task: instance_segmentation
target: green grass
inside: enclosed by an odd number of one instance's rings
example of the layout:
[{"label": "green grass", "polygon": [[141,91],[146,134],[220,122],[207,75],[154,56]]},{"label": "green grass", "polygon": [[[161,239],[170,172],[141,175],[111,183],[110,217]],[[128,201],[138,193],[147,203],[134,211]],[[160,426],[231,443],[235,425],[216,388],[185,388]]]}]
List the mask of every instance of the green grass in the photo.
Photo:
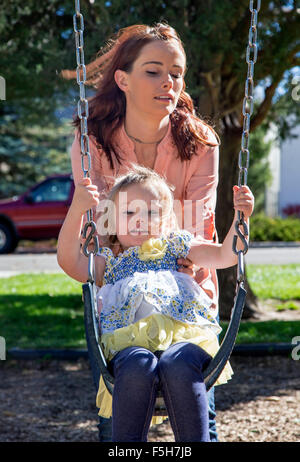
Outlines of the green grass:
[{"label": "green grass", "polygon": [[281,304],[277,304],[276,307],[276,311],[280,312],[281,311],[289,310],[293,311],[297,311],[299,310],[299,306],[295,303],[292,301],[288,301]]},{"label": "green grass", "polygon": [[[7,350],[14,347],[25,348],[86,348],[86,342],[84,333],[83,308],[81,293],[81,285],[62,274],[24,274],[0,280],[0,336],[5,337]],[[248,278],[252,288],[259,298],[277,298],[283,304],[291,300],[300,299],[300,265],[293,265],[273,266],[269,265],[261,266],[247,265]],[[237,343],[290,342],[293,337],[300,335],[300,321],[270,321],[266,322],[242,322],[238,336]],[[227,323],[221,323],[225,330]]]},{"label": "green grass", "polygon": [[278,265],[252,265],[248,264],[246,270],[249,283],[253,291],[260,299],[275,298],[283,301],[294,300],[300,300],[300,264]]},{"label": "green grass", "polygon": [[86,344],[84,337],[83,316],[83,309],[81,295],[81,285],[65,275],[39,274],[25,274],[0,280],[0,335],[6,339],[6,349],[14,347],[25,348],[85,348]]},{"label": "green grass", "polygon": [[[271,343],[291,343],[292,338],[300,335],[300,321],[285,321],[271,320],[273,321],[253,322],[241,321],[240,327],[236,344]],[[221,326],[223,330],[220,335],[220,340],[222,340],[227,328],[228,324],[229,323],[221,322]]]}]

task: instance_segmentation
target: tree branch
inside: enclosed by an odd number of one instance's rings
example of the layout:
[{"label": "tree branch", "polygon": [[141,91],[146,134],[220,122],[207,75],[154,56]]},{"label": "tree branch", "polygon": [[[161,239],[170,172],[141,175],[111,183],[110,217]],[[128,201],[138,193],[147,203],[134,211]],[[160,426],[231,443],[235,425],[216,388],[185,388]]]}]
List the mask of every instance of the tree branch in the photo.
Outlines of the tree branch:
[{"label": "tree branch", "polygon": [[272,99],[279,84],[283,77],[284,72],[289,69],[295,66],[299,63],[299,59],[297,59],[295,55],[299,52],[300,45],[297,44],[293,49],[289,51],[286,61],[289,65],[285,66],[284,71],[280,72],[275,76],[273,76],[273,80],[270,86],[265,89],[265,97],[258,109],[256,113],[251,122],[251,126],[252,130],[253,130],[262,123],[266,116],[272,104]]},{"label": "tree branch", "polygon": [[261,124],[267,115],[270,108],[272,104],[272,99],[279,84],[283,75],[280,76],[273,80],[272,84],[268,86],[265,90],[265,97],[264,99],[258,108],[256,113],[254,117],[252,118],[251,123],[251,129],[254,130],[257,126],[261,125]]},{"label": "tree branch", "polygon": [[219,70],[220,69],[216,70],[212,69],[211,71],[205,72],[201,72],[200,74],[205,80],[210,96],[212,107],[212,111],[215,115],[219,110],[220,90],[220,88],[221,78]]}]

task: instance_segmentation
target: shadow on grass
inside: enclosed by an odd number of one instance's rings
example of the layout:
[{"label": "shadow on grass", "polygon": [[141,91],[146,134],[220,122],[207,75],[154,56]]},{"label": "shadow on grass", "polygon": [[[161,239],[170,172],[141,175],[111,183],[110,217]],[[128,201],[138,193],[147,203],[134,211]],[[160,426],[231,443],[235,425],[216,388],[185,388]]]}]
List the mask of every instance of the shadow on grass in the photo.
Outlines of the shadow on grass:
[{"label": "shadow on grass", "polygon": [[80,295],[54,295],[52,296],[47,294],[35,295],[6,294],[5,296],[0,296],[0,335],[4,337],[6,341],[6,348],[8,349],[16,347],[21,348],[81,348],[86,346],[84,330],[83,309],[83,303]]}]

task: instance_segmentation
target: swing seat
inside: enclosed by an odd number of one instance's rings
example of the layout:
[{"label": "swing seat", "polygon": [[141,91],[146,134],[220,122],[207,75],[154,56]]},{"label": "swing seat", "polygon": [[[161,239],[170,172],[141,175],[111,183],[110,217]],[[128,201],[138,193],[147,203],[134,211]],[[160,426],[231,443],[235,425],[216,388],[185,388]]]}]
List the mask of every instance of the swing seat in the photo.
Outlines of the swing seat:
[{"label": "swing seat", "polygon": [[[82,285],[82,290],[84,305],[84,317],[86,337],[89,347],[89,355],[94,358],[98,378],[101,374],[106,387],[110,394],[113,394],[114,378],[108,370],[105,357],[99,341],[98,314],[96,306],[96,292],[94,282],[88,282]],[[215,356],[204,371],[204,380],[207,391],[212,387],[220,375],[228,360],[232,352],[236,339],[244,307],[246,295],[246,291],[243,286],[243,281],[237,284],[236,294],[228,328],[219,350]],[[154,416],[168,416],[161,391],[159,389],[155,405]]]}]

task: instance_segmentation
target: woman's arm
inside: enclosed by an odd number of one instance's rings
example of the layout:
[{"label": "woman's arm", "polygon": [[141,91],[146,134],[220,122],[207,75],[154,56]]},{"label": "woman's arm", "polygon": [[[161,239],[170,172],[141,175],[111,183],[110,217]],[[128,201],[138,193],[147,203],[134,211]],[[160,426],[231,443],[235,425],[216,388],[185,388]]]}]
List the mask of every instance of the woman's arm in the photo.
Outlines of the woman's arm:
[{"label": "woman's arm", "polygon": [[[62,269],[72,278],[80,282],[86,282],[88,275],[88,258],[81,253],[81,231],[83,216],[85,212],[93,206],[97,205],[99,201],[99,194],[96,187],[92,185],[89,178],[84,178],[76,185],[72,203],[67,214],[58,238],[57,255],[58,262]],[[105,258],[101,256],[95,256],[95,276],[96,284],[100,285],[105,269]]]},{"label": "woman's arm", "polygon": [[[196,236],[199,235],[203,238],[210,241],[215,237],[217,237],[215,227],[215,211],[218,180],[219,156],[219,146],[209,147],[199,144],[197,148],[197,155],[193,157],[190,167],[191,172],[185,189],[185,193],[183,205],[183,216],[187,217],[192,226],[192,230],[185,226],[184,229],[186,229]],[[194,276],[195,272],[192,271],[193,265],[189,259],[179,259],[177,263],[186,267],[178,270]],[[207,133],[210,142],[217,144],[217,140],[210,129]]]},{"label": "woman's arm", "polygon": [[[203,145],[199,143],[197,147],[197,154],[192,159],[191,164],[189,169],[192,173],[186,186],[185,197],[184,210],[190,220],[192,227],[191,231],[187,227],[183,227],[196,236],[198,235],[207,240],[213,240],[215,232],[215,212],[217,193],[217,189],[219,177],[219,145],[212,147]],[[217,140],[211,130],[207,131],[208,141],[217,144]]]},{"label": "woman's arm", "polygon": [[[188,257],[194,264],[208,268],[214,268],[218,269],[229,267],[235,265],[237,262],[237,257],[232,249],[233,238],[236,233],[235,227],[235,223],[237,219],[237,214],[238,210],[244,213],[244,218],[247,225],[249,226],[249,218],[253,212],[254,204],[254,198],[252,193],[247,186],[237,187],[239,186],[234,186],[234,202],[235,214],[232,225],[225,238],[223,244],[216,244],[204,242],[199,242],[196,237],[192,242],[190,251]],[[237,240],[237,250],[243,249],[243,245],[239,237]]]}]

